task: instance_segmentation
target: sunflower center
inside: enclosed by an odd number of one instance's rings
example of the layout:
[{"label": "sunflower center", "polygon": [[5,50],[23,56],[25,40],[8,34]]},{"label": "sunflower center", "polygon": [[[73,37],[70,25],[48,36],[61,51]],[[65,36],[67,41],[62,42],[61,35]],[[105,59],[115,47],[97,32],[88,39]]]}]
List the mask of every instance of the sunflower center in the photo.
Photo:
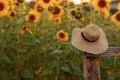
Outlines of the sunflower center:
[{"label": "sunflower center", "polygon": [[1,12],[4,8],[5,7],[3,3],[1,1],[0,4],[0,10]]},{"label": "sunflower center", "polygon": [[51,1],[49,0],[43,0],[44,3],[49,3]]},{"label": "sunflower center", "polygon": [[17,1],[22,3],[23,2],[25,1],[23,0],[17,0]]},{"label": "sunflower center", "polygon": [[56,5],[56,7],[54,7],[54,12],[52,13],[56,14],[59,14],[60,12],[60,7],[59,9]]},{"label": "sunflower center", "polygon": [[53,6],[49,6],[48,9],[50,11],[54,10],[53,9]]},{"label": "sunflower center", "polygon": [[61,21],[59,19],[55,19],[55,20],[57,23]]},{"label": "sunflower center", "polygon": [[14,11],[13,13],[12,11],[10,14],[11,17],[14,17],[15,15]]},{"label": "sunflower center", "polygon": [[82,17],[81,13],[77,13],[75,16],[76,19],[80,19]]},{"label": "sunflower center", "polygon": [[23,30],[26,30],[26,27],[23,27]]},{"label": "sunflower center", "polygon": [[59,37],[62,38],[66,37],[65,36],[65,34],[61,32],[60,34],[59,32]]},{"label": "sunflower center", "polygon": [[16,6],[20,6],[19,5],[17,2],[13,4]]},{"label": "sunflower center", "polygon": [[100,8],[104,8],[106,6],[107,2],[104,0],[100,0],[98,1],[98,5]]},{"label": "sunflower center", "polygon": [[29,18],[32,22],[33,21],[35,20],[35,16],[34,15],[30,15]]},{"label": "sunflower center", "polygon": [[77,13],[76,12],[75,10],[72,10],[71,13],[73,16]]},{"label": "sunflower center", "polygon": [[43,7],[42,8],[39,4],[37,7],[37,10],[38,12],[42,12],[44,10]]},{"label": "sunflower center", "polygon": [[120,20],[120,14],[119,12],[116,16],[116,18],[119,22]]}]

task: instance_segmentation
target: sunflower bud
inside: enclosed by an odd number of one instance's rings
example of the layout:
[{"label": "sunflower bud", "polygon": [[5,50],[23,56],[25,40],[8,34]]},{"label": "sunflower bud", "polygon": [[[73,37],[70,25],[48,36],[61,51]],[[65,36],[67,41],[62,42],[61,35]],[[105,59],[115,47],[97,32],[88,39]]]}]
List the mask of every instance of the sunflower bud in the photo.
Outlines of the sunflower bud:
[{"label": "sunflower bud", "polygon": [[76,15],[76,11],[74,10],[72,10],[71,13],[72,16],[75,16]]},{"label": "sunflower bud", "polygon": [[76,19],[80,19],[82,16],[82,14],[78,12],[77,12],[75,16]]},{"label": "sunflower bud", "polygon": [[48,11],[50,11],[54,10],[53,6],[49,6],[48,9]]}]

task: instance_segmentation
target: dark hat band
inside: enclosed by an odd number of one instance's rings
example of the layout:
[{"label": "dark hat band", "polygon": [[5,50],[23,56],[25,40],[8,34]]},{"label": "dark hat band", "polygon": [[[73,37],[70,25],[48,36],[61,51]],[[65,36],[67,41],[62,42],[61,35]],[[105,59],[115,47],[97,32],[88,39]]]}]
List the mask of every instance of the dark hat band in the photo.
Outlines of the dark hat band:
[{"label": "dark hat band", "polygon": [[86,38],[85,37],[82,31],[81,34],[83,38],[84,39],[89,42],[94,42],[98,40],[100,38],[97,38],[97,39],[93,41],[89,40]]}]

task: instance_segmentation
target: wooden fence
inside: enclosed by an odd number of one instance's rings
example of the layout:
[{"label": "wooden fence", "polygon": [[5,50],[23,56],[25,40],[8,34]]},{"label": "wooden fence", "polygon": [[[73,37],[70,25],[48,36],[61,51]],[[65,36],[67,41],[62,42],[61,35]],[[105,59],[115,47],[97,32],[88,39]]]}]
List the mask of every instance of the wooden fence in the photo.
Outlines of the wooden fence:
[{"label": "wooden fence", "polygon": [[105,57],[116,56],[120,56],[120,47],[111,47],[109,48],[108,49],[108,50],[102,54],[99,54],[95,55],[84,52],[84,56],[83,54],[84,60],[83,59],[84,63],[83,61],[84,64],[84,80],[101,80],[100,75],[100,62],[99,64],[100,60],[100,57]]}]

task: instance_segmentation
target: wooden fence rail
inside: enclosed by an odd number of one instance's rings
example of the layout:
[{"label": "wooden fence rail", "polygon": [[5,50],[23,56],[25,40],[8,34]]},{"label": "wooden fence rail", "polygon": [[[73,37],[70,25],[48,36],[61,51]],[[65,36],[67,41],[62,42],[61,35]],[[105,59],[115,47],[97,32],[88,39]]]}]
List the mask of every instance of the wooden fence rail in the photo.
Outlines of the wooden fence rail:
[{"label": "wooden fence rail", "polygon": [[99,61],[100,59],[98,58],[103,57],[107,57],[116,56],[120,56],[120,47],[109,47],[111,48],[107,48],[109,49],[104,52],[105,53],[95,55],[84,52],[83,58],[84,57],[83,63],[84,67],[84,80],[101,80],[100,77],[100,66],[99,62],[101,61]]}]

